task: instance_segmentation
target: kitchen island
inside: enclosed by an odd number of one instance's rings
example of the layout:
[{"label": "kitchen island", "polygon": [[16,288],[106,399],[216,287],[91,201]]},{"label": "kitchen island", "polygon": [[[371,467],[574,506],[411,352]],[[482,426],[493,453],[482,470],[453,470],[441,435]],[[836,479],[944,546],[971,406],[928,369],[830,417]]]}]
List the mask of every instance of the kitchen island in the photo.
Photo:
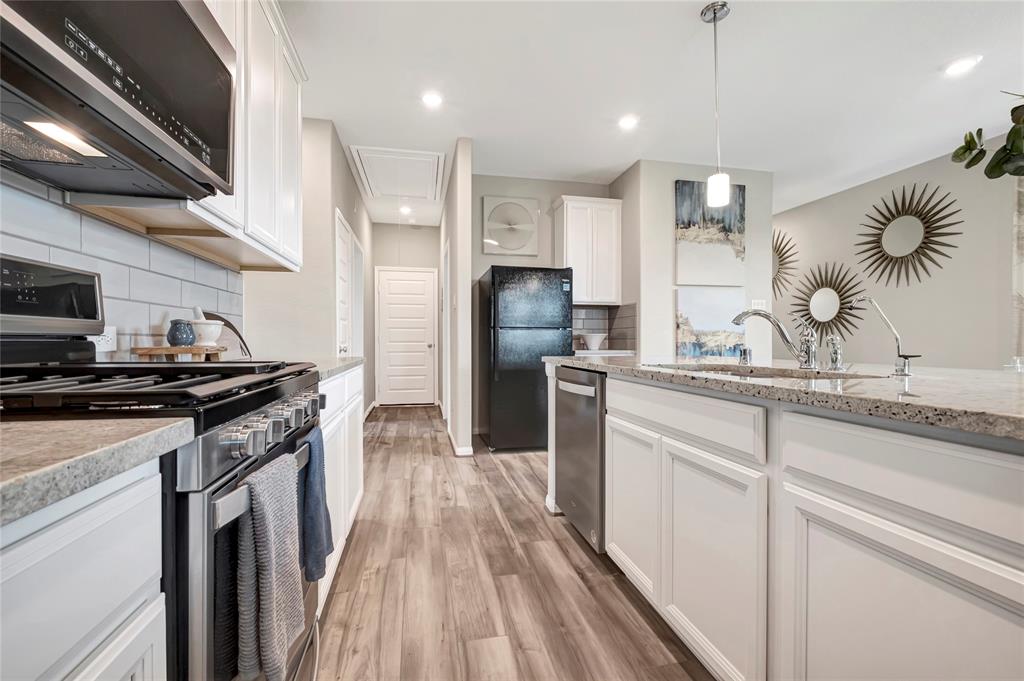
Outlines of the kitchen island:
[{"label": "kitchen island", "polygon": [[559,365],[607,374],[604,440],[605,550],[643,595],[718,679],[917,678],[1024,678],[1024,406],[1024,376],[1012,372],[916,369],[910,378],[888,377],[889,367],[854,365],[848,377],[806,378],[748,375],[643,365],[631,358],[568,357],[546,359],[549,382],[549,511],[557,512],[556,369]]}]

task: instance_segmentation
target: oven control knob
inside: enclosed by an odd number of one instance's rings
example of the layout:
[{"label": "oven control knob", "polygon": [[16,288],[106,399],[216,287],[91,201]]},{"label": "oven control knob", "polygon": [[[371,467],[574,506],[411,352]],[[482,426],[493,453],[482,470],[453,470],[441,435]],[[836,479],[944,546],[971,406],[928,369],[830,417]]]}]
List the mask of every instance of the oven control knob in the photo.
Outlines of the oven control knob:
[{"label": "oven control knob", "polygon": [[264,429],[266,433],[266,441],[268,446],[279,443],[283,441],[286,428],[286,423],[284,418],[272,416],[261,416],[253,421],[254,427]]},{"label": "oven control knob", "polygon": [[306,408],[306,413],[312,416],[316,416],[319,411],[319,399],[318,395],[310,394],[306,394],[303,399],[305,400]]},{"label": "oven control knob", "polygon": [[301,409],[294,407],[290,404],[282,404],[271,411],[271,418],[279,418],[283,420],[285,429],[287,430],[301,426],[303,419],[303,413]]},{"label": "oven control knob", "polygon": [[266,430],[248,423],[229,429],[221,443],[228,447],[230,456],[237,459],[262,454],[266,449]]}]

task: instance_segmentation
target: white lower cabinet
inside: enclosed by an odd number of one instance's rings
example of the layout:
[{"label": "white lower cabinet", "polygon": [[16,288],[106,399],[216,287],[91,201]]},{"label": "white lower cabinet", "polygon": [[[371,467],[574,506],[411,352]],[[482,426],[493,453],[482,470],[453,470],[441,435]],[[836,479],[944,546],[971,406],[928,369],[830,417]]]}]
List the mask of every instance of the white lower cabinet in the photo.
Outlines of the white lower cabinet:
[{"label": "white lower cabinet", "polygon": [[166,646],[166,613],[163,593],[139,613],[84,665],[82,669],[70,677],[70,681],[155,681],[165,679],[167,675]]},{"label": "white lower cabinet", "polygon": [[[363,487],[363,409],[361,367],[332,377],[320,384],[320,392],[327,395],[327,408],[320,414],[324,440],[326,495],[331,521],[334,550],[327,560],[326,574],[319,582],[319,599],[318,610],[322,610],[328,596],[362,497]],[[351,380],[358,375],[359,380]]]},{"label": "white lower cabinet", "polygon": [[657,605],[658,571],[660,567],[660,550],[659,517],[661,509],[659,500],[661,457],[661,438],[658,434],[613,416],[607,416],[606,421],[606,508],[605,539],[607,553],[622,569],[628,578],[651,603]]},{"label": "white lower cabinet", "polygon": [[767,474],[664,436],[662,440],[662,576],[660,612],[718,679],[764,679],[766,669],[767,547],[768,479]]}]

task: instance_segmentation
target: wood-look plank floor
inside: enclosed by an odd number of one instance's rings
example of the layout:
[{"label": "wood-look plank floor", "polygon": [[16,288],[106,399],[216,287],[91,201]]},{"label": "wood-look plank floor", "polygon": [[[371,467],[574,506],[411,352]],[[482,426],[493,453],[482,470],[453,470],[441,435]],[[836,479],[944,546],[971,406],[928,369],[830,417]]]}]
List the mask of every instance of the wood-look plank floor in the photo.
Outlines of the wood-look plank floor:
[{"label": "wood-look plank floor", "polygon": [[543,506],[547,476],[545,452],[490,453],[481,445],[474,457],[454,457],[438,409],[431,407],[376,408],[364,424],[365,494],[321,623],[320,680],[368,681],[710,681],[711,677],[608,558],[594,554],[564,518],[550,516]]}]

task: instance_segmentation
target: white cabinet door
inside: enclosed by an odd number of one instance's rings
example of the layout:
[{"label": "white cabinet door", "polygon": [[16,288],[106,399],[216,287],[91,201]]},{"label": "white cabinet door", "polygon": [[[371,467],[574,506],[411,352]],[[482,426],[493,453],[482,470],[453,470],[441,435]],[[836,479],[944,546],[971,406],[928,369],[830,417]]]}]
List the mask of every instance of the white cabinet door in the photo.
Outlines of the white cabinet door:
[{"label": "white cabinet door", "polygon": [[70,681],[154,681],[166,679],[166,619],[164,597],[162,593],[148,605],[126,626],[98,651],[85,667],[70,677]]},{"label": "white cabinet door", "polygon": [[592,212],[590,206],[568,203],[565,209],[565,266],[573,268],[573,303],[585,303],[593,300],[593,231]]},{"label": "white cabinet door", "polygon": [[782,609],[772,658],[779,662],[779,678],[807,681],[822,679],[906,679],[959,680],[1024,678],[1024,575],[1019,565],[1012,567],[946,542],[939,538],[795,484],[784,484],[778,500],[779,591],[773,594],[773,607]]},{"label": "white cabinet door", "polygon": [[280,50],[278,33],[269,8],[263,0],[255,0],[247,5],[247,49],[248,137],[247,152],[249,180],[246,233],[275,250],[280,249],[281,235],[276,214],[277,170],[279,141],[277,119],[277,71]]},{"label": "white cabinet door", "polygon": [[278,51],[278,97],[279,145],[277,215],[281,254],[300,265],[302,258],[301,179],[301,77],[285,49]]},{"label": "white cabinet door", "polygon": [[245,224],[247,164],[245,151],[247,147],[247,105],[245,67],[245,4],[239,0],[206,0],[208,5],[228,39],[234,47],[236,54],[235,68],[234,123],[233,140],[234,148],[232,173],[233,193],[229,195],[219,192],[198,202],[228,222],[231,227],[241,230]]},{"label": "white cabinet door", "polygon": [[591,209],[593,237],[593,272],[591,297],[594,302],[610,304],[617,304],[621,302],[620,283],[621,276],[620,217],[620,206],[610,204],[596,204]]},{"label": "white cabinet door", "polygon": [[717,678],[738,681],[766,678],[767,581],[767,474],[669,438],[663,438],[662,576],[661,611],[664,617]]},{"label": "white cabinet door", "polygon": [[363,495],[364,485],[363,470],[363,400],[360,395],[350,403],[346,410],[345,417],[347,424],[346,471],[345,475],[346,487],[346,503],[347,517],[346,532],[351,529],[351,525],[354,521]]},{"label": "white cabinet door", "polygon": [[327,571],[319,583],[319,608],[322,608],[330,591],[339,561],[345,547],[348,528],[346,517],[347,506],[345,496],[347,486],[345,479],[348,441],[346,420],[343,414],[339,413],[323,426],[326,499],[331,518],[332,540],[335,549],[327,559]]},{"label": "white cabinet door", "polygon": [[660,497],[661,437],[655,433],[609,415],[606,419],[606,551],[640,592],[653,603],[657,604],[660,562],[660,537],[659,533]]}]

